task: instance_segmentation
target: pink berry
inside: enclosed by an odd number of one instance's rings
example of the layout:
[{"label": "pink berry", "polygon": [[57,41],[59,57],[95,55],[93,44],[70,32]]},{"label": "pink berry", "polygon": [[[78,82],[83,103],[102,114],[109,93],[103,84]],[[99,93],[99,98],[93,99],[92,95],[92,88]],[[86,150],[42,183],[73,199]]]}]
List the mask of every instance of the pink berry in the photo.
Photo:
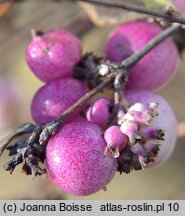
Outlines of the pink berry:
[{"label": "pink berry", "polygon": [[134,121],[138,123],[144,124],[148,124],[148,122],[149,122],[151,118],[149,113],[147,112],[143,112],[132,110],[131,110],[124,116],[131,121]]},{"label": "pink berry", "polygon": [[[78,100],[88,92],[88,88],[80,81],[70,78],[66,78],[47,84],[39,89],[36,93],[33,98],[31,107],[32,115],[33,118],[36,123],[40,124],[47,123],[55,119],[60,115]],[[78,109],[72,116],[75,117],[78,115],[81,110],[82,109]]]},{"label": "pink berry", "polygon": [[[177,121],[173,111],[169,104],[160,96],[150,91],[144,90],[127,90],[126,93],[126,97],[129,103],[132,104],[138,102],[142,103],[146,105],[152,102],[156,102],[159,104],[157,108],[158,116],[155,116],[152,120],[150,124],[150,128],[146,130],[142,130],[140,131],[141,135],[144,135],[146,139],[152,138],[151,139],[150,141],[151,143],[154,135],[158,136],[158,132],[162,130],[157,130],[158,129],[163,129],[165,132],[164,141],[160,141],[160,150],[157,157],[153,163],[152,162],[147,165],[147,167],[155,167],[167,161],[171,155],[174,149],[176,140],[177,138]],[[146,143],[142,145],[147,149],[148,147]],[[155,145],[151,144],[149,145],[152,147]],[[155,127],[156,130],[154,130]]]},{"label": "pink berry", "polygon": [[47,83],[51,82],[60,78],[71,77],[74,66],[78,63],[81,57],[82,51],[81,43],[77,37],[70,32],[66,30],[62,29],[54,29],[40,36],[36,36],[33,40],[29,45],[26,51],[26,59],[28,64],[30,68],[37,77],[43,81]]},{"label": "pink berry", "polygon": [[[171,39],[167,39],[155,48],[137,63],[134,67],[130,69],[128,82],[127,86],[136,88],[155,89],[165,84],[168,80],[172,78],[175,73],[178,63],[178,59],[179,59],[176,47]],[[114,30],[108,39],[106,45],[105,50],[105,54],[106,58],[114,62],[120,62],[130,56],[134,53],[142,48],[152,39],[162,31],[161,27],[155,23],[150,23],[144,20],[135,21],[121,25]]]},{"label": "pink berry", "polygon": [[88,121],[94,122],[100,126],[106,126],[108,124],[110,117],[110,112],[111,100],[106,98],[100,98],[96,100],[89,108],[86,115]]},{"label": "pink berry", "polygon": [[[121,125],[123,125],[123,127],[125,127],[124,125],[125,123],[128,124],[127,122],[136,124],[136,122],[138,126],[142,126],[146,125],[147,126],[152,121],[153,117],[157,116],[158,114],[156,110],[158,106],[158,104],[153,102],[146,105],[145,105],[141,103],[136,103],[129,108],[127,113],[124,116],[122,120],[126,121],[125,120],[127,121]],[[128,127],[128,125],[126,128],[127,131]]]},{"label": "pink berry", "polygon": [[120,127],[121,126],[115,125],[112,126],[107,129],[106,130],[104,134],[104,138],[107,144],[107,147],[111,150],[116,151],[116,149],[119,153],[121,151],[126,147],[128,140],[127,136],[121,132]]},{"label": "pink berry", "polygon": [[113,157],[105,155],[104,152],[106,144],[102,136],[101,130],[96,124],[86,121],[79,121],[70,123],[59,129],[59,130],[49,141],[46,152],[46,161],[47,171],[51,181],[64,191],[71,194],[76,195],[89,195],[98,191],[106,187],[106,186],[112,179],[115,174],[117,167],[117,161]]},{"label": "pink berry", "polygon": [[133,144],[135,143],[135,139],[138,138],[140,138],[137,133],[138,129],[138,124],[137,126],[136,122],[129,121],[125,121],[121,124],[121,128],[120,128],[122,132],[123,133],[128,136],[130,143]]}]

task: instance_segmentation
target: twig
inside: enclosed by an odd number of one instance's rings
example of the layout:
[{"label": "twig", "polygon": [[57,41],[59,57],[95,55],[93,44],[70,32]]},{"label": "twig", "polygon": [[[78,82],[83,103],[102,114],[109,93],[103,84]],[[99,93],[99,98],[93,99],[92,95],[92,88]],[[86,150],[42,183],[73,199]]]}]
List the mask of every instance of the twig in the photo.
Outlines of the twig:
[{"label": "twig", "polygon": [[59,125],[71,114],[75,111],[86,102],[99,92],[101,91],[114,80],[117,74],[121,69],[122,73],[122,76],[127,78],[128,74],[128,70],[133,66],[143,57],[155,47],[160,43],[171,35],[175,32],[179,30],[182,26],[181,24],[173,24],[173,25],[166,29],[161,33],[153,39],[145,46],[140,50],[135,53],[131,56],[123,61],[122,63],[118,64],[112,64],[108,62],[107,61],[107,65],[109,65],[111,72],[109,76],[100,84],[80,99],[74,104],[69,108],[61,115],[58,118],[46,125],[45,125],[44,129],[40,135],[39,143],[44,144],[49,140],[50,136],[54,134],[56,131]]},{"label": "twig", "polygon": [[[143,48],[119,64],[114,64],[110,62],[105,62],[104,65],[107,65],[109,73],[105,79],[96,87],[80,99],[55,120],[45,125],[37,126],[33,125],[26,127],[26,131],[22,130],[23,128],[21,126],[21,134],[19,133],[11,136],[8,142],[3,145],[0,149],[0,156],[6,148],[10,150],[9,155],[13,156],[12,160],[5,164],[4,169],[12,173],[15,168],[18,164],[23,163],[23,171],[27,174],[32,174],[34,177],[41,174],[45,173],[45,169],[40,168],[39,163],[44,163],[45,155],[46,145],[51,136],[55,133],[59,126],[67,117],[84,104],[95,95],[101,91],[110,84],[112,84],[118,74],[120,73],[120,77],[122,76],[124,80],[129,76],[127,71],[149,52],[161,42],[168,38],[172,34],[177,31],[181,28],[181,24],[174,24],[166,29],[152,40]],[[28,139],[25,139],[17,143],[12,146],[8,146],[14,137],[18,136],[24,133],[30,132],[31,134]]]},{"label": "twig", "polygon": [[118,68],[124,68],[128,71],[129,68],[131,67],[141,59],[145,55],[149,52],[155,47],[175,32],[182,28],[182,25],[178,24],[173,24],[171,27],[167,28],[157,36],[150,41],[149,41],[147,45],[140,50],[136,52],[131,56],[126,59],[120,64],[119,63]]},{"label": "twig", "polygon": [[[118,64],[113,64],[109,62],[105,63],[109,66],[111,72],[108,76],[108,77],[103,80],[99,85],[89,92],[70,107],[62,114],[56,119],[51,122],[47,124],[42,126],[42,130],[40,134],[39,143],[42,144],[46,144],[49,139],[56,131],[59,125],[71,114],[84,104],[95,95],[101,91],[107,86],[112,83],[116,76],[118,72],[121,72],[123,77],[127,77],[129,69],[133,66],[143,57],[155,47],[160,43],[182,27],[180,24],[173,24],[153,39],[145,46],[140,50],[135,53],[131,56],[123,61],[122,63]],[[1,147],[1,154],[4,150],[4,147],[3,150]]]},{"label": "twig", "polygon": [[170,10],[170,13],[168,9],[163,10],[159,9],[147,8],[143,6],[139,5],[135,5],[125,1],[116,2],[104,0],[76,0],[78,1],[90,3],[95,4],[100,6],[104,6],[113,8],[117,8],[127,10],[152,16],[159,18],[159,17],[169,21],[172,22],[183,24],[185,24],[185,16],[184,16],[180,13],[174,10]]},{"label": "twig", "polygon": [[138,61],[142,58],[155,47],[164,40],[177,31],[181,28],[181,24],[173,24],[173,25],[166,29],[161,33],[153,39],[145,46],[140,50],[135,53],[131,56],[123,61],[122,63],[118,64],[111,65],[112,69],[112,73],[100,84],[95,88],[80,99],[68,109],[60,116],[55,120],[48,125],[52,126],[50,125],[56,125],[56,127],[61,123],[72,113],[82,105],[90,99],[99,92],[103,90],[106,86],[112,82],[116,76],[118,68],[119,69],[121,69],[123,74],[122,74],[124,77],[124,73],[127,73],[128,69],[135,65]]}]

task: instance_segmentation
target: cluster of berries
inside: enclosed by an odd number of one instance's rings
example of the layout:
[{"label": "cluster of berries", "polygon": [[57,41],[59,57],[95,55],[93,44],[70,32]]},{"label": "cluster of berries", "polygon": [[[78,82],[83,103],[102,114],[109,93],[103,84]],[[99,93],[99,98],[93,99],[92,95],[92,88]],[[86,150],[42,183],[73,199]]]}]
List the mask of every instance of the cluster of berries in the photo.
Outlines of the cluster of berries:
[{"label": "cluster of berries", "polygon": [[[43,160],[45,160],[47,173],[52,182],[66,192],[76,195],[88,195],[96,192],[104,188],[112,179],[117,171],[128,173],[132,170],[139,170],[144,168],[155,167],[161,164],[167,160],[173,151],[175,144],[177,133],[177,123],[173,111],[167,102],[161,96],[151,91],[162,86],[173,77],[178,64],[179,57],[175,45],[171,39],[167,39],[155,48],[141,60],[129,71],[126,84],[121,87],[121,100],[115,103],[115,98],[100,97],[94,101],[81,106],[66,119],[47,143],[46,150]],[[28,65],[35,75],[46,84],[37,91],[33,98],[31,108],[32,116],[35,122],[39,125],[44,125],[53,121],[88,92],[90,87],[86,85],[90,80],[83,81],[75,78],[79,76],[74,75],[75,68],[85,66],[84,71],[91,70],[93,65],[95,69],[94,77],[102,76],[103,77],[107,75],[105,66],[107,60],[113,63],[119,63],[145,46],[148,42],[163,30],[157,23],[150,23],[145,20],[139,20],[133,22],[122,24],[114,30],[107,40],[105,47],[105,65],[101,64],[103,58],[92,57],[92,61],[85,65],[83,61],[87,60],[87,55],[82,56],[82,46],[78,38],[67,30],[61,29],[55,29],[46,33],[38,32],[26,50],[26,58]],[[83,76],[83,78],[89,79],[90,76]],[[113,90],[112,86],[108,87]]]}]

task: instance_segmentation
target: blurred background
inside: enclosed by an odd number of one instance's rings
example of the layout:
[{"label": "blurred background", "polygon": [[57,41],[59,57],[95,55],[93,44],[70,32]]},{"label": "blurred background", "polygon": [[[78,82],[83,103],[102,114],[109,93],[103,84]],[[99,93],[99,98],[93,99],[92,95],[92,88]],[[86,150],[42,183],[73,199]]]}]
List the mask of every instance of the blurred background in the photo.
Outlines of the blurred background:
[{"label": "blurred background", "polygon": [[[117,10],[111,10],[96,8],[85,4],[80,5],[72,1],[59,1],[49,0],[45,1],[39,0],[33,0],[31,1],[22,1],[14,3],[8,1],[0,4],[0,109],[5,109],[6,111],[2,116],[0,113],[0,140],[3,140],[8,133],[19,124],[32,121],[30,113],[30,105],[33,95],[39,87],[43,85],[30,71],[25,62],[25,49],[31,40],[30,29],[35,28],[45,31],[57,27],[67,28],[81,38],[84,47],[84,51],[92,51],[102,56],[105,40],[109,33],[117,23],[144,17],[134,13],[129,13]],[[71,196],[57,189],[49,180],[46,176],[38,177],[34,179],[21,173],[21,168],[17,168],[12,175],[3,170],[3,165],[7,160],[7,156],[5,153],[0,159],[0,199],[185,199],[185,189],[184,185],[185,179],[185,82],[185,55],[182,54],[181,61],[177,74],[173,80],[164,88],[158,91],[169,103],[173,108],[179,123],[179,136],[174,153],[168,162],[160,167],[155,169],[140,171],[135,171],[128,175],[118,173],[111,183],[107,186],[107,191],[101,191],[88,197],[79,197]]]}]

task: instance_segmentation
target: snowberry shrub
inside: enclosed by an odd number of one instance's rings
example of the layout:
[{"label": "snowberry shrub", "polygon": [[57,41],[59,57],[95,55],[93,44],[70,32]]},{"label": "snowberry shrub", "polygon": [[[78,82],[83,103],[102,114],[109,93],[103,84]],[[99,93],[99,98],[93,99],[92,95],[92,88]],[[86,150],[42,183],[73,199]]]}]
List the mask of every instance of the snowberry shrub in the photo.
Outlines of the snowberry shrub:
[{"label": "snowberry shrub", "polygon": [[[75,79],[70,78],[66,78],[47,84],[39,89],[34,96],[32,102],[31,108],[32,116],[35,122],[39,124],[47,123],[55,119],[60,115],[78,100],[88,92],[88,89],[82,82]],[[79,109],[70,117],[74,117],[70,119],[72,119],[78,115],[81,109]]]},{"label": "snowberry shrub", "polygon": [[37,35],[29,45],[26,51],[26,60],[30,68],[37,77],[46,83],[66,77],[71,77],[74,66],[78,63],[81,57],[82,51],[81,43],[77,37],[70,32],[66,30],[62,29],[54,29],[42,35]]},{"label": "snowberry shrub", "polygon": [[[172,78],[176,70],[177,64],[179,59],[176,47],[171,39],[167,39],[161,43],[143,58],[129,71],[129,76],[127,85],[130,87],[134,86],[136,88],[155,89],[163,85]],[[160,26],[155,23],[150,23],[144,20],[139,20],[120,25],[114,30],[108,39],[106,43],[105,50],[105,54],[106,58],[114,62],[118,62],[118,63],[122,61],[137,51],[142,48],[153,38],[159,34],[162,30]]]},{"label": "snowberry shrub", "polygon": [[147,140],[148,138],[148,142],[144,145],[149,152],[151,147],[153,147],[152,141],[154,129],[153,131],[152,128],[157,129],[157,128],[162,129],[165,131],[164,141],[160,141],[160,150],[156,159],[155,158],[155,162],[149,163],[147,167],[155,167],[167,161],[171,155],[174,149],[176,140],[177,138],[177,123],[176,118],[172,109],[168,103],[159,95],[150,91],[144,90],[127,90],[126,93],[126,97],[129,103],[132,104],[138,102],[139,102],[145,105],[155,102],[159,104],[158,105],[157,109],[158,115],[153,118],[150,124],[149,128],[142,127],[144,128],[140,130],[140,134]]},{"label": "snowberry shrub", "polygon": [[100,128],[96,124],[86,121],[77,121],[66,125],[61,128],[57,132],[49,141],[46,151],[46,165],[48,174],[51,180],[60,188],[66,192],[75,195],[89,195],[96,192],[105,187],[112,179],[115,174],[117,167],[117,161],[112,156],[108,156],[104,154],[106,144],[102,136],[102,132]]}]

